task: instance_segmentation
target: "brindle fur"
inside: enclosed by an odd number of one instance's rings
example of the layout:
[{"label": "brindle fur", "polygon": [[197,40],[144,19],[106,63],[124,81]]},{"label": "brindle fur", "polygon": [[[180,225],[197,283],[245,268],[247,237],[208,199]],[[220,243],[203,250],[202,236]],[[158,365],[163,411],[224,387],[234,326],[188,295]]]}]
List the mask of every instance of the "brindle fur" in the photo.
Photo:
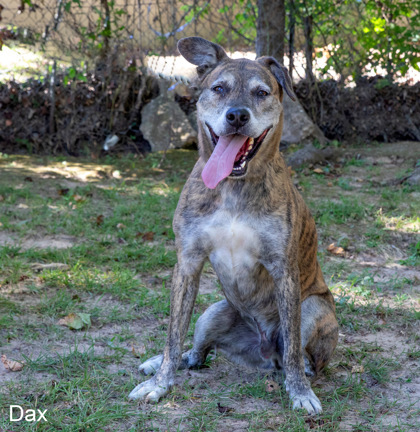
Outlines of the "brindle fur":
[{"label": "brindle fur", "polygon": [[[171,314],[166,345],[163,355],[153,357],[139,367],[144,374],[157,373],[154,377],[138,385],[130,394],[130,398],[157,401],[172,389],[176,368],[199,367],[212,348],[217,348],[238,363],[262,369],[283,369],[286,376],[286,387],[295,408],[304,408],[310,413],[320,413],[322,408],[305,375],[313,377],[327,364],[337,343],[338,331],[333,298],[324,280],[317,258],[317,235],[314,221],[301,196],[293,185],[283,158],[278,150],[283,124],[283,89],[293,98],[293,92],[287,71],[272,58],[262,58],[255,61],[229,59],[221,47],[200,38],[184,38],[179,43],[179,50],[186,59],[198,66],[197,84],[201,89],[198,108],[199,144],[200,157],[183,189],[173,221],[178,259],[174,272],[171,295]],[[238,178],[226,177],[214,190],[206,188],[200,175],[214,147],[207,125],[211,126],[218,136],[234,133],[257,137],[269,126],[273,125],[253,159],[249,162],[246,175]],[[198,290],[200,274],[206,259],[210,260],[220,280],[226,299],[209,307],[196,323],[193,348],[180,356]],[[225,120],[227,108],[244,107],[252,114],[248,123],[235,130]],[[268,89],[270,94],[262,99],[255,96],[255,88]],[[226,92],[222,95],[213,91],[215,84],[221,83]]]}]

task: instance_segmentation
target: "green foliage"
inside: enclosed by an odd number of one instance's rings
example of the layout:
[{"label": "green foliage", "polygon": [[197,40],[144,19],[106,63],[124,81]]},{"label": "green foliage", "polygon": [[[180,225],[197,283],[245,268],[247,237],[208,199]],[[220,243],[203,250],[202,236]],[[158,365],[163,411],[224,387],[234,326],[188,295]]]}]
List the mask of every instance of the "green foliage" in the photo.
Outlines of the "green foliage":
[{"label": "green foliage", "polygon": [[[302,40],[305,17],[313,17],[313,44],[316,57],[323,57],[323,50],[328,49],[326,65],[319,71],[324,74],[333,71],[342,75],[343,79],[351,75],[356,80],[372,69],[378,74],[381,70],[386,70],[386,78],[378,83],[379,88],[390,84],[398,73],[404,77],[410,66],[419,71],[418,45],[420,38],[420,13],[409,0],[346,0],[337,2],[336,0],[297,0],[286,2],[286,32],[290,24],[291,15],[296,20],[295,29],[300,45],[294,48],[298,50],[304,49]],[[225,17],[229,25],[218,33],[214,40],[222,44],[240,39],[243,43],[253,46],[256,38],[256,26],[258,10],[256,1],[242,0],[229,5],[224,4],[217,12]]]}]

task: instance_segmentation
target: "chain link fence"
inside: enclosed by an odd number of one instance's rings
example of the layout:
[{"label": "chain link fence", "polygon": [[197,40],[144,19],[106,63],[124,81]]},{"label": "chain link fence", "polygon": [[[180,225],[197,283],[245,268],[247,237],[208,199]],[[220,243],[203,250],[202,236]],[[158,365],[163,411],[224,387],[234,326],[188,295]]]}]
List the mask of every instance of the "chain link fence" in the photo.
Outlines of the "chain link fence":
[{"label": "chain link fence", "polygon": [[167,56],[176,54],[176,42],[182,37],[196,35],[213,40],[216,34],[227,49],[240,48],[252,48],[253,41],[241,34],[230,31],[234,17],[246,7],[246,2],[240,5],[222,0],[210,1],[185,1],[157,0],[146,2],[138,0],[8,0],[6,4],[0,6],[1,22],[0,43],[13,39],[26,42],[33,45],[34,50],[41,49],[46,58],[76,64],[82,61],[90,61],[95,66],[107,57],[126,57],[127,61],[135,61],[145,67],[146,58],[152,56],[149,63],[162,67],[155,57]]}]

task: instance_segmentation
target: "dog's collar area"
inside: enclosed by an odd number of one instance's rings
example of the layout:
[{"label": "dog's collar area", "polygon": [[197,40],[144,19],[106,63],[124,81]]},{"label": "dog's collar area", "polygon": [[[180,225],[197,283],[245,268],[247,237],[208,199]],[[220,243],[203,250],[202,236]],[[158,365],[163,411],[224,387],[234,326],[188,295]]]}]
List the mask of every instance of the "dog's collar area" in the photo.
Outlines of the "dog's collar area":
[{"label": "dog's collar area", "polygon": [[[240,149],[236,156],[234,165],[231,173],[228,177],[240,177],[245,175],[247,171],[248,163],[256,154],[265,138],[272,126],[269,126],[258,138],[248,137],[248,138]],[[206,124],[210,132],[211,137],[213,145],[215,148],[218,142],[219,138],[208,124]]]}]

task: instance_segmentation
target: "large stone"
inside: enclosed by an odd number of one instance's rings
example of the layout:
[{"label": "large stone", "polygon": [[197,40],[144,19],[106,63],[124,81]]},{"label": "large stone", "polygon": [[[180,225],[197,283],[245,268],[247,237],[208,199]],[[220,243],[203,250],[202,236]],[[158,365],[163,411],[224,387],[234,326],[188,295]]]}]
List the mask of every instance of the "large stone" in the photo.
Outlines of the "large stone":
[{"label": "large stone", "polygon": [[298,150],[287,158],[287,165],[293,167],[291,168],[296,168],[304,164],[313,164],[329,159],[334,158],[335,154],[334,150],[330,147],[323,149],[319,149],[314,147],[312,143],[310,143]]},{"label": "large stone", "polygon": [[314,123],[306,113],[299,101],[293,101],[285,94],[283,99],[284,115],[284,123],[281,141],[285,144],[309,143],[314,141],[315,139],[322,144],[326,143],[326,139],[319,127]]},{"label": "large stone", "polygon": [[406,181],[407,183],[413,186],[420,185],[420,167],[418,167],[407,177]]},{"label": "large stone", "polygon": [[140,127],[144,137],[150,144],[152,152],[160,151],[175,148],[184,148],[193,146],[197,141],[197,133],[191,125],[188,118],[175,101],[173,92],[168,92],[162,83],[160,86],[160,94],[143,108],[142,113],[142,121]]}]

